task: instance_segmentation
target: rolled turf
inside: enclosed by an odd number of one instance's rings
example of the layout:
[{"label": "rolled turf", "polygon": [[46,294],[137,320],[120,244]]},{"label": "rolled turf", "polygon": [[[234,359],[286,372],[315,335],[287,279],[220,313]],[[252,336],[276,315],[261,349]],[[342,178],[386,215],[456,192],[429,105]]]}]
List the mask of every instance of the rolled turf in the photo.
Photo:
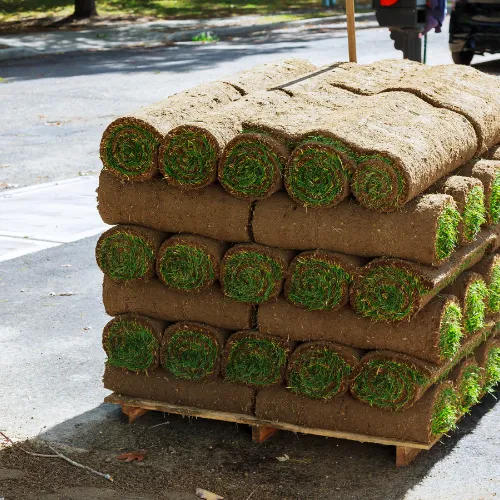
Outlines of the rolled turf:
[{"label": "rolled turf", "polygon": [[155,279],[145,282],[140,281],[131,286],[119,283],[105,277],[103,285],[103,300],[106,312],[112,316],[125,313],[134,313],[171,322],[188,321],[200,322],[218,328],[237,330],[252,328],[254,321],[254,311],[250,305],[235,302],[226,298],[218,287],[213,287],[195,294],[188,294],[165,287],[159,280]]},{"label": "rolled turf", "polygon": [[484,280],[480,274],[472,272],[466,272],[462,274],[443,290],[443,293],[452,294],[458,298],[463,311],[464,325],[464,335],[470,335],[484,327],[486,315],[488,298],[488,290]]},{"label": "rolled turf", "polygon": [[127,180],[142,180],[150,178],[158,174],[157,158],[160,142],[171,129],[187,121],[194,120],[208,112],[218,109],[225,105],[237,100],[242,96],[297,77],[315,69],[313,65],[306,61],[297,58],[271,63],[267,63],[229,76],[218,81],[210,82],[176,94],[162,101],[140,109],[135,112],[116,119],[106,129],[101,140],[100,155],[105,168],[120,178]]},{"label": "rolled turf", "polygon": [[102,272],[112,279],[120,281],[129,281],[137,279],[149,279],[155,276],[155,263],[157,251],[168,235],[152,229],[129,225],[119,225],[104,232],[99,239],[96,246],[96,261]]},{"label": "rolled turf", "polygon": [[497,254],[493,254],[485,257],[470,270],[481,275],[486,283],[488,295],[487,302],[487,315],[497,315],[500,311],[500,255]]},{"label": "rolled turf", "polygon": [[226,331],[195,322],[179,322],[167,328],[163,337],[161,348],[161,366],[176,378],[190,380],[200,380],[219,376],[221,354],[228,335]]},{"label": "rolled turf", "polygon": [[242,331],[231,335],[226,343],[223,356],[222,369],[225,381],[260,387],[284,383],[287,363],[293,344],[277,337],[262,334],[256,331]]},{"label": "rolled turf", "polygon": [[341,308],[349,301],[349,288],[358,272],[358,268],[367,262],[362,258],[321,250],[303,252],[297,255],[291,263],[287,273],[284,290],[285,295],[288,301],[296,306],[311,310],[335,310]]},{"label": "rolled turf", "polygon": [[106,324],[103,333],[103,347],[107,355],[106,365],[136,372],[149,372],[159,367],[160,353],[160,345],[165,327],[165,322],[142,316],[130,314],[124,314],[116,317]]},{"label": "rolled turf", "polygon": [[196,292],[211,287],[219,277],[221,260],[228,246],[223,242],[200,236],[187,234],[178,234],[171,237],[163,243],[158,253],[156,269],[159,278],[167,287],[187,292]]},{"label": "rolled turf", "polygon": [[165,232],[178,233],[189,233],[229,242],[243,242],[251,240],[249,225],[252,211],[252,202],[237,199],[226,192],[218,185],[214,184],[197,191],[196,196],[168,185],[159,178],[139,183],[124,183],[107,171],[100,173],[98,193],[98,210],[104,222],[110,224],[134,224]]},{"label": "rolled turf", "polygon": [[255,414],[259,418],[275,422],[284,422],[312,429],[325,429],[396,440],[428,444],[433,443],[442,434],[447,432],[454,427],[458,414],[456,406],[456,396],[451,382],[447,381],[434,386],[412,407],[403,412],[389,412],[357,402],[348,394],[334,398],[327,402],[320,400],[313,400],[304,396],[292,393],[284,387],[271,387],[257,392]]},{"label": "rolled turf", "polygon": [[474,357],[470,357],[459,363],[451,372],[448,379],[454,383],[456,389],[457,399],[457,405],[461,414],[469,412],[472,406],[480,402],[484,385],[484,370],[478,364]]},{"label": "rolled turf", "polygon": [[361,269],[360,276],[351,287],[350,294],[350,303],[354,310],[360,315],[379,321],[393,322],[397,321],[410,320],[435,296],[463,272],[479,262],[487,250],[496,240],[496,236],[493,231],[482,230],[476,241],[470,245],[460,248],[450,260],[439,268],[434,268],[402,260],[383,258],[375,259]]},{"label": "rolled turf", "polygon": [[482,226],[486,221],[486,215],[484,191],[482,182],[476,178],[453,175],[439,180],[435,185],[430,188],[430,192],[440,192],[452,196],[456,203],[461,216],[461,221],[459,225],[459,236],[460,244],[466,244],[475,240]]},{"label": "rolled turf", "polygon": [[500,161],[480,159],[481,160],[471,160],[458,170],[457,174],[479,179],[483,185],[484,191],[484,201],[486,212],[487,225],[494,225],[500,223]]},{"label": "rolled turf", "polygon": [[250,304],[261,304],[279,295],[282,289],[283,283],[288,267],[294,256],[294,252],[277,248],[273,248],[255,244],[238,244],[231,248],[224,256],[221,268],[221,286],[226,297],[235,301]]},{"label": "rolled turf", "polygon": [[310,398],[327,400],[345,393],[348,389],[352,370],[357,364],[362,355],[362,351],[338,344],[326,342],[307,342],[298,346],[291,355],[286,374],[286,385],[292,391]]},{"label": "rolled turf", "polygon": [[383,349],[408,354],[435,364],[443,364],[455,356],[459,349],[463,337],[462,314],[458,299],[452,296],[440,295],[432,300],[418,315],[409,321],[394,323],[374,322],[370,319],[359,316],[348,306],[334,312],[320,311],[307,311],[293,306],[282,297],[258,307],[258,326],[260,331],[292,341],[322,341],[339,343],[366,350]]},{"label": "rolled turf", "polygon": [[500,339],[496,338],[492,338],[478,348],[475,353],[476,359],[478,363],[484,370],[484,380],[483,395],[494,391],[496,387],[500,382]]},{"label": "rolled turf", "polygon": [[[354,105],[312,114],[300,123],[300,136],[327,136],[334,139],[353,155],[356,161],[352,171],[351,189],[360,203],[369,209],[386,212],[394,211],[422,192],[443,176],[451,172],[473,157],[477,147],[477,139],[473,126],[459,114],[440,108],[436,108],[407,92],[389,92],[373,96],[357,98]],[[265,110],[244,122],[249,128],[266,129],[277,135],[281,130],[288,130],[289,136],[294,129],[288,124],[294,115],[277,116]],[[438,138],[434,132],[440,129],[444,134]]]},{"label": "rolled turf", "polygon": [[195,381],[176,379],[170,374],[161,368],[147,374],[125,372],[108,365],[105,370],[103,380],[105,388],[123,396],[127,396],[194,408],[229,412],[239,414],[253,415],[255,389],[241,385],[227,383],[220,378]]},{"label": "rolled turf", "polygon": [[488,156],[487,154],[488,159],[500,161],[500,144],[498,144],[494,146],[488,151]]},{"label": "rolled turf", "polygon": [[367,353],[361,360],[353,372],[350,392],[353,397],[366,404],[390,411],[401,411],[411,407],[415,402],[419,400],[432,385],[447,376],[452,369],[467,355],[473,352],[490,334],[494,324],[490,323],[482,330],[472,336],[462,344],[457,354],[445,364],[437,365],[428,363],[418,358],[395,352],[378,350]]},{"label": "rolled turf", "polygon": [[460,216],[452,196],[441,194],[431,194],[419,197],[397,211],[389,214],[382,214],[368,210],[352,200],[344,200],[333,208],[321,210],[309,210],[298,206],[284,193],[277,193],[269,198],[256,203],[252,224],[253,234],[256,242],[271,246],[291,249],[306,250],[315,248],[365,257],[391,256],[430,265],[438,266],[450,258],[458,244],[458,227]]}]

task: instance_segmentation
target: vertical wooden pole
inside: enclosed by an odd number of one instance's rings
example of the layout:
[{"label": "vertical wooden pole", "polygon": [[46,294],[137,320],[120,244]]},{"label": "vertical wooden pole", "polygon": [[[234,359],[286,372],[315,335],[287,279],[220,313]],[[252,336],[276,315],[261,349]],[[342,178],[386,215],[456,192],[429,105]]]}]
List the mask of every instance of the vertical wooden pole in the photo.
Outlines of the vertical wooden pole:
[{"label": "vertical wooden pole", "polygon": [[346,0],[347,29],[348,35],[348,44],[349,58],[349,62],[357,62],[356,47],[355,21],[355,13],[354,0]]}]

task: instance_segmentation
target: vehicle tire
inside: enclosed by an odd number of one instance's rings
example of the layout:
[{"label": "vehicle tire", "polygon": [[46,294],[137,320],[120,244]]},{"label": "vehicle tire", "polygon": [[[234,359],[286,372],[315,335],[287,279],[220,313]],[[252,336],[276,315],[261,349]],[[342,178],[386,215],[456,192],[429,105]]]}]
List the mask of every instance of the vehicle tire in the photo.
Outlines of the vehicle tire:
[{"label": "vehicle tire", "polygon": [[453,52],[451,53],[453,61],[455,64],[464,65],[470,65],[474,55],[474,52],[470,51],[464,51],[466,50],[459,52]]}]

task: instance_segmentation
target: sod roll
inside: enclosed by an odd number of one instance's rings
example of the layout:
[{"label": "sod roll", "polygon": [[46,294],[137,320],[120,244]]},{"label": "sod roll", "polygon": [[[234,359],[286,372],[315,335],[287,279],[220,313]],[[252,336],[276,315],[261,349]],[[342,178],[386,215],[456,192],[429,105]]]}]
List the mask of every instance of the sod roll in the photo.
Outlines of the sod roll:
[{"label": "sod roll", "polygon": [[281,297],[260,306],[258,312],[258,326],[260,331],[292,341],[322,341],[339,343],[366,350],[383,349],[404,353],[437,364],[443,364],[455,356],[459,349],[463,336],[462,313],[458,299],[452,296],[440,295],[431,301],[419,314],[409,321],[394,323],[374,322],[370,319],[359,316],[348,306],[334,312],[320,311],[308,311],[295,307]]},{"label": "sod roll", "polygon": [[119,225],[104,232],[99,239],[96,246],[96,261],[102,272],[112,279],[119,281],[129,281],[137,279],[149,279],[155,276],[155,265],[156,255],[163,241],[167,238],[167,234],[151,229],[130,225]]},{"label": "sod roll", "polygon": [[500,144],[497,144],[490,149],[487,156],[489,159],[494,160],[500,161]]},{"label": "sod roll", "polygon": [[226,381],[258,387],[280,384],[284,382],[286,369],[289,355],[293,348],[293,344],[277,337],[266,335],[256,331],[241,331],[230,336],[226,343],[223,355],[222,372]]},{"label": "sod roll", "polygon": [[106,365],[136,372],[150,372],[159,366],[160,354],[160,346],[165,326],[165,322],[143,316],[128,314],[124,314],[114,318],[105,325],[103,333],[103,347],[107,355]]},{"label": "sod roll", "polygon": [[162,339],[161,352],[161,366],[177,379],[200,380],[218,377],[220,369],[220,361],[225,342],[229,335],[226,331],[195,322],[179,322],[167,328]]},{"label": "sod roll", "polygon": [[105,277],[103,285],[103,300],[106,312],[112,316],[125,313],[134,313],[171,322],[188,321],[200,322],[218,328],[233,330],[247,329],[253,327],[253,308],[249,305],[235,302],[226,298],[218,287],[213,287],[195,294],[189,294],[167,288],[158,280],[154,279],[147,282],[138,282],[131,286],[115,282]]},{"label": "sod roll", "polygon": [[440,267],[435,268],[397,259],[383,258],[375,259],[361,269],[360,276],[350,288],[350,303],[354,310],[360,315],[379,321],[393,322],[410,320],[434,297],[449,284],[453,282],[462,272],[470,268],[482,259],[487,249],[496,241],[496,236],[492,231],[482,230],[476,241],[468,246],[459,248],[452,258]]},{"label": "sod roll", "polygon": [[481,181],[484,189],[484,202],[486,210],[486,222],[488,226],[500,223],[500,161],[480,159],[482,160],[471,160],[459,169],[458,174],[475,178]]},{"label": "sod roll", "polygon": [[277,193],[271,197],[256,204],[252,223],[253,233],[256,242],[271,246],[292,249],[305,250],[316,248],[365,257],[391,256],[434,266],[440,265],[452,255],[458,243],[458,225],[461,219],[452,196],[441,194],[429,194],[413,200],[398,211],[388,214],[382,214],[368,210],[352,200],[344,200],[333,208],[322,210],[309,210],[298,206],[284,193]]},{"label": "sod roll", "polygon": [[222,261],[221,272],[221,286],[226,297],[235,301],[250,304],[261,304],[279,295],[283,287],[283,283],[288,267],[294,256],[294,252],[278,248],[267,247],[262,245],[245,243],[236,245],[226,252]]},{"label": "sod roll", "polygon": [[473,405],[479,403],[483,392],[484,382],[484,370],[478,364],[474,356],[462,360],[452,371],[448,378],[454,384],[457,396],[457,404],[460,414],[468,413]]},{"label": "sod roll", "polygon": [[226,243],[201,236],[186,234],[178,234],[171,237],[163,243],[158,253],[156,268],[159,279],[168,287],[187,292],[196,292],[211,287],[219,277],[221,260],[228,246]]},{"label": "sod roll", "polygon": [[149,374],[137,374],[106,366],[103,379],[104,387],[121,395],[194,408],[228,412],[240,414],[253,415],[255,391],[252,387],[228,383],[219,378],[206,380],[194,381],[175,379],[164,370],[160,368]]},{"label": "sod roll", "polygon": [[486,315],[488,298],[488,290],[484,280],[480,274],[472,272],[465,272],[444,289],[442,292],[454,295],[459,299],[463,312],[464,324],[464,335],[470,335],[484,327]]},{"label": "sod roll", "polygon": [[431,388],[414,406],[403,412],[389,412],[360,403],[347,394],[327,401],[313,400],[302,395],[293,394],[284,387],[271,387],[257,392],[255,414],[259,418],[275,422],[283,422],[313,429],[323,429],[418,443],[429,444],[433,442],[442,434],[447,432],[453,427],[458,416],[455,393],[451,382],[446,381]]},{"label": "sod roll", "polygon": [[454,367],[466,356],[474,351],[491,333],[493,324],[489,323],[486,327],[463,342],[457,354],[445,364],[437,365],[426,362],[418,358],[395,352],[378,350],[368,352],[361,360],[353,372],[350,387],[350,392],[353,397],[366,404],[390,411],[401,411],[411,407],[415,402],[419,400],[434,383],[445,378]]},{"label": "sod roll", "polygon": [[485,197],[482,181],[476,178],[455,175],[443,178],[430,188],[429,192],[438,192],[452,196],[456,203],[461,216],[461,220],[459,226],[459,240],[462,245],[474,241],[478,234],[482,226],[486,221]]},{"label": "sod roll", "polygon": [[286,374],[286,384],[291,391],[301,394],[313,399],[327,400],[345,393],[348,389],[353,369],[359,362],[363,352],[359,350],[329,342],[307,342],[298,346],[291,355]]},{"label": "sod roll", "polygon": [[365,264],[366,260],[359,257],[321,250],[303,251],[295,257],[291,263],[287,273],[284,290],[285,295],[288,301],[296,306],[310,310],[323,310],[330,311],[339,309],[347,303],[349,298],[349,288],[357,274],[360,266]]},{"label": "sod roll", "polygon": [[476,359],[480,367],[482,367],[484,371],[484,380],[483,395],[494,391],[496,387],[500,382],[500,338],[492,338],[483,343],[475,352]]},{"label": "sod roll", "polygon": [[488,296],[487,297],[487,315],[497,315],[500,311],[500,255],[496,254],[491,254],[493,255],[486,256],[479,262],[471,268],[471,271],[475,272],[481,275],[486,283]]},{"label": "sod roll", "polygon": [[161,141],[170,130],[186,121],[197,119],[207,113],[239,99],[242,95],[269,87],[314,70],[314,66],[307,61],[296,59],[291,59],[272,63],[267,63],[213,82],[203,84],[188,90],[173,95],[166,99],[114,120],[106,129],[101,140],[100,155],[105,168],[120,178],[127,180],[142,180],[150,178],[158,174],[158,149]]},{"label": "sod roll", "polygon": [[107,171],[100,173],[98,193],[98,210],[104,222],[110,224],[133,224],[147,227],[163,232],[182,233],[186,232],[228,242],[242,242],[251,240],[249,226],[252,208],[250,202],[237,199],[227,193],[218,185],[212,185],[196,192],[196,196],[169,186],[159,178],[139,183],[124,183]]}]

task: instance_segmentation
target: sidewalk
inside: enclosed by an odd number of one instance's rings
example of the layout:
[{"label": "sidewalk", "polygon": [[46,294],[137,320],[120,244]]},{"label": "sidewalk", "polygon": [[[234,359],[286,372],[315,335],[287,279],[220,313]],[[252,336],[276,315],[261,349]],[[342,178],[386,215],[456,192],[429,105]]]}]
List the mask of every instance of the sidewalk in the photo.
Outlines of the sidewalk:
[{"label": "sidewalk", "polygon": [[[196,35],[208,31],[220,39],[245,36],[253,33],[280,30],[295,30],[317,25],[334,30],[346,30],[346,16],[342,15],[283,22],[264,22],[270,17],[253,15],[207,20],[170,20],[121,25],[98,29],[85,29],[78,31],[52,31],[5,35],[0,36],[0,60],[10,60],[40,55],[61,54],[73,52],[112,50],[137,47],[150,48],[181,42],[198,43],[192,41]],[[356,14],[356,20],[359,24],[358,28],[372,28],[378,26],[373,12]]]}]

